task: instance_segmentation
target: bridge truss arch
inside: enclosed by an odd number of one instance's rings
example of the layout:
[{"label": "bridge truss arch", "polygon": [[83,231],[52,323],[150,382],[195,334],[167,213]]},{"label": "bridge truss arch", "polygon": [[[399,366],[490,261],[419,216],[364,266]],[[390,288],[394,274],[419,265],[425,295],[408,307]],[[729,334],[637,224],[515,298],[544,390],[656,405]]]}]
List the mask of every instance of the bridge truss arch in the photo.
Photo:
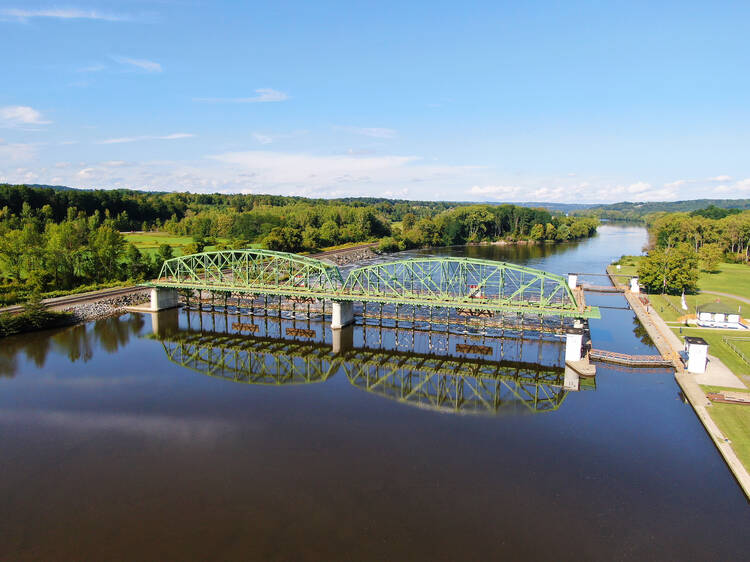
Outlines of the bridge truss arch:
[{"label": "bridge truss arch", "polygon": [[173,286],[178,288],[250,292],[269,294],[308,296],[312,294],[324,296],[334,296],[342,283],[340,271],[335,265],[325,261],[290,253],[259,249],[244,249],[198,253],[171,259],[164,262],[158,278],[152,285],[166,287]]},{"label": "bridge truss arch", "polygon": [[597,311],[584,306],[581,295],[576,295],[562,276],[505,262],[467,258],[442,257],[438,258],[414,258],[370,265],[350,270],[341,292],[350,297],[356,296],[366,301],[425,306],[442,306],[466,308],[470,310],[511,311],[522,313],[579,317],[594,317]]}]

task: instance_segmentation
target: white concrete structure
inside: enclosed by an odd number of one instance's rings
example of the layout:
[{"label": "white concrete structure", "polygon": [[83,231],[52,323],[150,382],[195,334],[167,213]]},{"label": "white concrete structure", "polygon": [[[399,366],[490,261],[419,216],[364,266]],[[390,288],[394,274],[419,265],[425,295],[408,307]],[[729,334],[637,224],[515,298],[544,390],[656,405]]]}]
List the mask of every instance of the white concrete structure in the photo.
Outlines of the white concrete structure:
[{"label": "white concrete structure", "polygon": [[566,344],[565,361],[579,361],[582,357],[583,337],[583,333],[576,333],[572,332],[566,334]]},{"label": "white concrete structure", "polygon": [[725,305],[718,303],[709,303],[698,307],[697,313],[697,324],[702,327],[728,329],[745,329],[748,327],[743,324],[739,312],[735,312]]},{"label": "white concrete structure", "polygon": [[700,374],[705,374],[708,357],[708,343],[702,338],[689,336],[685,338],[685,350],[687,354],[687,365],[686,370],[691,373]]},{"label": "white concrete structure", "polygon": [[638,277],[632,277],[630,280],[630,291],[633,293],[640,293],[640,289]]},{"label": "white concrete structure", "polygon": [[349,301],[332,301],[332,316],[331,329],[339,329],[354,323],[353,303]]},{"label": "white concrete structure", "polygon": [[568,284],[571,289],[575,289],[577,285],[577,275],[575,274],[569,273],[568,276]]},{"label": "white concrete structure", "polygon": [[156,288],[152,288],[151,291],[150,310],[154,312],[179,306],[179,297],[176,289]]}]

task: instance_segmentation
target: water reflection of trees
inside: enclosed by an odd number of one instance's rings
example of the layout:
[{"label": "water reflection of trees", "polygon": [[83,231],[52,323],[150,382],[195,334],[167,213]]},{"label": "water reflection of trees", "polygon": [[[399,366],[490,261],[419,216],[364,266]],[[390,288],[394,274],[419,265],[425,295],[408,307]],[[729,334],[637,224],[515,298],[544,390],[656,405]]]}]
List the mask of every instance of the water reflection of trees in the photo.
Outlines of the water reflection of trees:
[{"label": "water reflection of trees", "polygon": [[72,326],[51,331],[33,332],[4,338],[0,350],[0,376],[12,377],[17,373],[19,357],[23,355],[38,368],[43,368],[52,349],[73,363],[80,361],[88,362],[99,348],[109,354],[115,353],[128,344],[132,335],[140,333],[144,326],[143,316],[136,314],[127,314],[121,316],[104,318],[91,323]]},{"label": "water reflection of trees", "polygon": [[637,316],[633,315],[633,333],[638,340],[645,345],[653,347],[653,342],[644,326],[640,321]]}]

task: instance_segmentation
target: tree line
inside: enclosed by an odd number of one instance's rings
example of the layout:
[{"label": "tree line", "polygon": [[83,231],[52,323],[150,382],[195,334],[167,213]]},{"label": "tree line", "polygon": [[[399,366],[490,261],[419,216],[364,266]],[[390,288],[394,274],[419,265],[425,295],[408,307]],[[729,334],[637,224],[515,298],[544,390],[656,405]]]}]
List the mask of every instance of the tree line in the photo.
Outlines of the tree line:
[{"label": "tree line", "polygon": [[83,287],[94,288],[126,280],[142,280],[156,276],[163,261],[173,256],[171,247],[163,244],[155,255],[146,254],[124,239],[122,231],[132,230],[141,219],[140,230],[160,231],[194,238],[184,249],[184,253],[198,253],[210,244],[220,249],[259,246],[278,251],[307,252],[347,243],[379,241],[381,251],[396,251],[408,248],[519,240],[563,242],[594,235],[598,222],[595,218],[569,217],[546,210],[511,205],[461,204],[397,201],[377,198],[324,200],[276,196],[172,193],[150,193],[122,190],[62,190],[3,185],[0,191],[0,303],[16,302],[35,292],[51,296],[57,291],[69,291]]},{"label": "tree line", "polygon": [[656,213],[646,217],[650,240],[648,255],[640,263],[638,272],[641,283],[651,292],[676,294],[696,291],[700,270],[714,271],[720,262],[750,263],[750,211],[740,211],[709,206],[689,213]]},{"label": "tree line", "polygon": [[172,247],[163,245],[155,256],[144,255],[134,244],[127,244],[111,218],[102,218],[97,210],[89,217],[83,212],[70,207],[64,220],[54,221],[47,207],[34,211],[28,203],[23,203],[20,215],[9,213],[7,207],[0,211],[0,304],[11,304],[37,293],[47,293],[46,296],[56,296],[50,292],[63,291],[84,287],[98,288],[104,284],[123,281],[127,279],[140,280],[154,276],[164,259],[172,258]]}]

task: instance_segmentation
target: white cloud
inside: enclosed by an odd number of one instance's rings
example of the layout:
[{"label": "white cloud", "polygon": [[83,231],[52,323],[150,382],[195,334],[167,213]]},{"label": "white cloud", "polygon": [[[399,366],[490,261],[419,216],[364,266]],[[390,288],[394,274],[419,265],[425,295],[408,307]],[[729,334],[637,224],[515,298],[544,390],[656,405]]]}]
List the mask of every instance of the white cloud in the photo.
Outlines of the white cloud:
[{"label": "white cloud", "polygon": [[665,184],[663,185],[667,188],[676,188],[686,184],[687,180],[682,179],[678,179],[678,180],[673,181]]},{"label": "white cloud", "polygon": [[66,20],[84,19],[89,20],[114,21],[130,21],[130,16],[103,13],[93,10],[67,9],[34,9],[36,10],[7,8],[0,10],[0,15],[19,21],[25,21],[35,18],[44,18]]},{"label": "white cloud", "polygon": [[253,133],[253,138],[259,143],[264,145],[269,144],[270,144],[275,140],[269,135],[268,135],[260,133]]},{"label": "white cloud", "polygon": [[111,59],[123,65],[134,67],[150,73],[158,73],[162,72],[162,68],[160,64],[156,62],[144,59],[137,59],[129,57],[119,56],[110,56]]},{"label": "white cloud", "polygon": [[9,127],[14,127],[26,125],[42,125],[52,123],[48,120],[45,120],[40,112],[28,106],[6,106],[0,108],[0,126]]},{"label": "white cloud", "polygon": [[175,133],[167,135],[159,136],[152,135],[148,135],[132,137],[125,137],[108,139],[96,142],[98,144],[115,144],[135,142],[150,140],[175,140],[195,137],[195,134],[185,133]]},{"label": "white cloud", "polygon": [[639,194],[651,190],[652,186],[648,183],[641,181],[630,185],[627,188],[628,193],[635,194]]},{"label": "white cloud", "polygon": [[257,178],[269,183],[278,184],[294,184],[298,187],[327,185],[343,182],[370,182],[374,173],[380,176],[387,176],[420,159],[410,156],[380,156],[360,157],[345,155],[320,156],[316,155],[265,151],[244,151],[227,153],[210,156],[212,160],[233,165],[246,170],[251,170]]},{"label": "white cloud", "polygon": [[490,195],[496,198],[513,196],[519,193],[522,189],[521,187],[508,185],[495,185],[481,186],[475,185],[470,189],[470,193],[477,195]]},{"label": "white cloud", "polygon": [[0,138],[0,162],[7,161],[25,161],[33,159],[36,154],[36,147],[37,145],[29,143],[7,143]]},{"label": "white cloud", "polygon": [[297,130],[286,133],[264,133],[256,132],[252,133],[253,138],[260,144],[265,145],[284,140],[299,137],[307,134],[308,130]]},{"label": "white cloud", "polygon": [[193,101],[215,103],[253,103],[276,102],[284,101],[290,99],[287,93],[269,88],[261,88],[254,90],[256,95],[251,97],[231,98],[193,98]]},{"label": "white cloud", "polygon": [[389,139],[397,137],[397,131],[389,128],[371,127],[335,127],[335,129],[359,135],[375,138]]},{"label": "white cloud", "polygon": [[82,67],[78,69],[78,72],[83,72],[88,73],[99,72],[104,70],[108,67],[107,66],[103,64],[93,64],[88,66]]},{"label": "white cloud", "polygon": [[719,175],[714,177],[708,178],[708,181],[717,182],[724,182],[731,181],[731,176],[727,175]]}]

